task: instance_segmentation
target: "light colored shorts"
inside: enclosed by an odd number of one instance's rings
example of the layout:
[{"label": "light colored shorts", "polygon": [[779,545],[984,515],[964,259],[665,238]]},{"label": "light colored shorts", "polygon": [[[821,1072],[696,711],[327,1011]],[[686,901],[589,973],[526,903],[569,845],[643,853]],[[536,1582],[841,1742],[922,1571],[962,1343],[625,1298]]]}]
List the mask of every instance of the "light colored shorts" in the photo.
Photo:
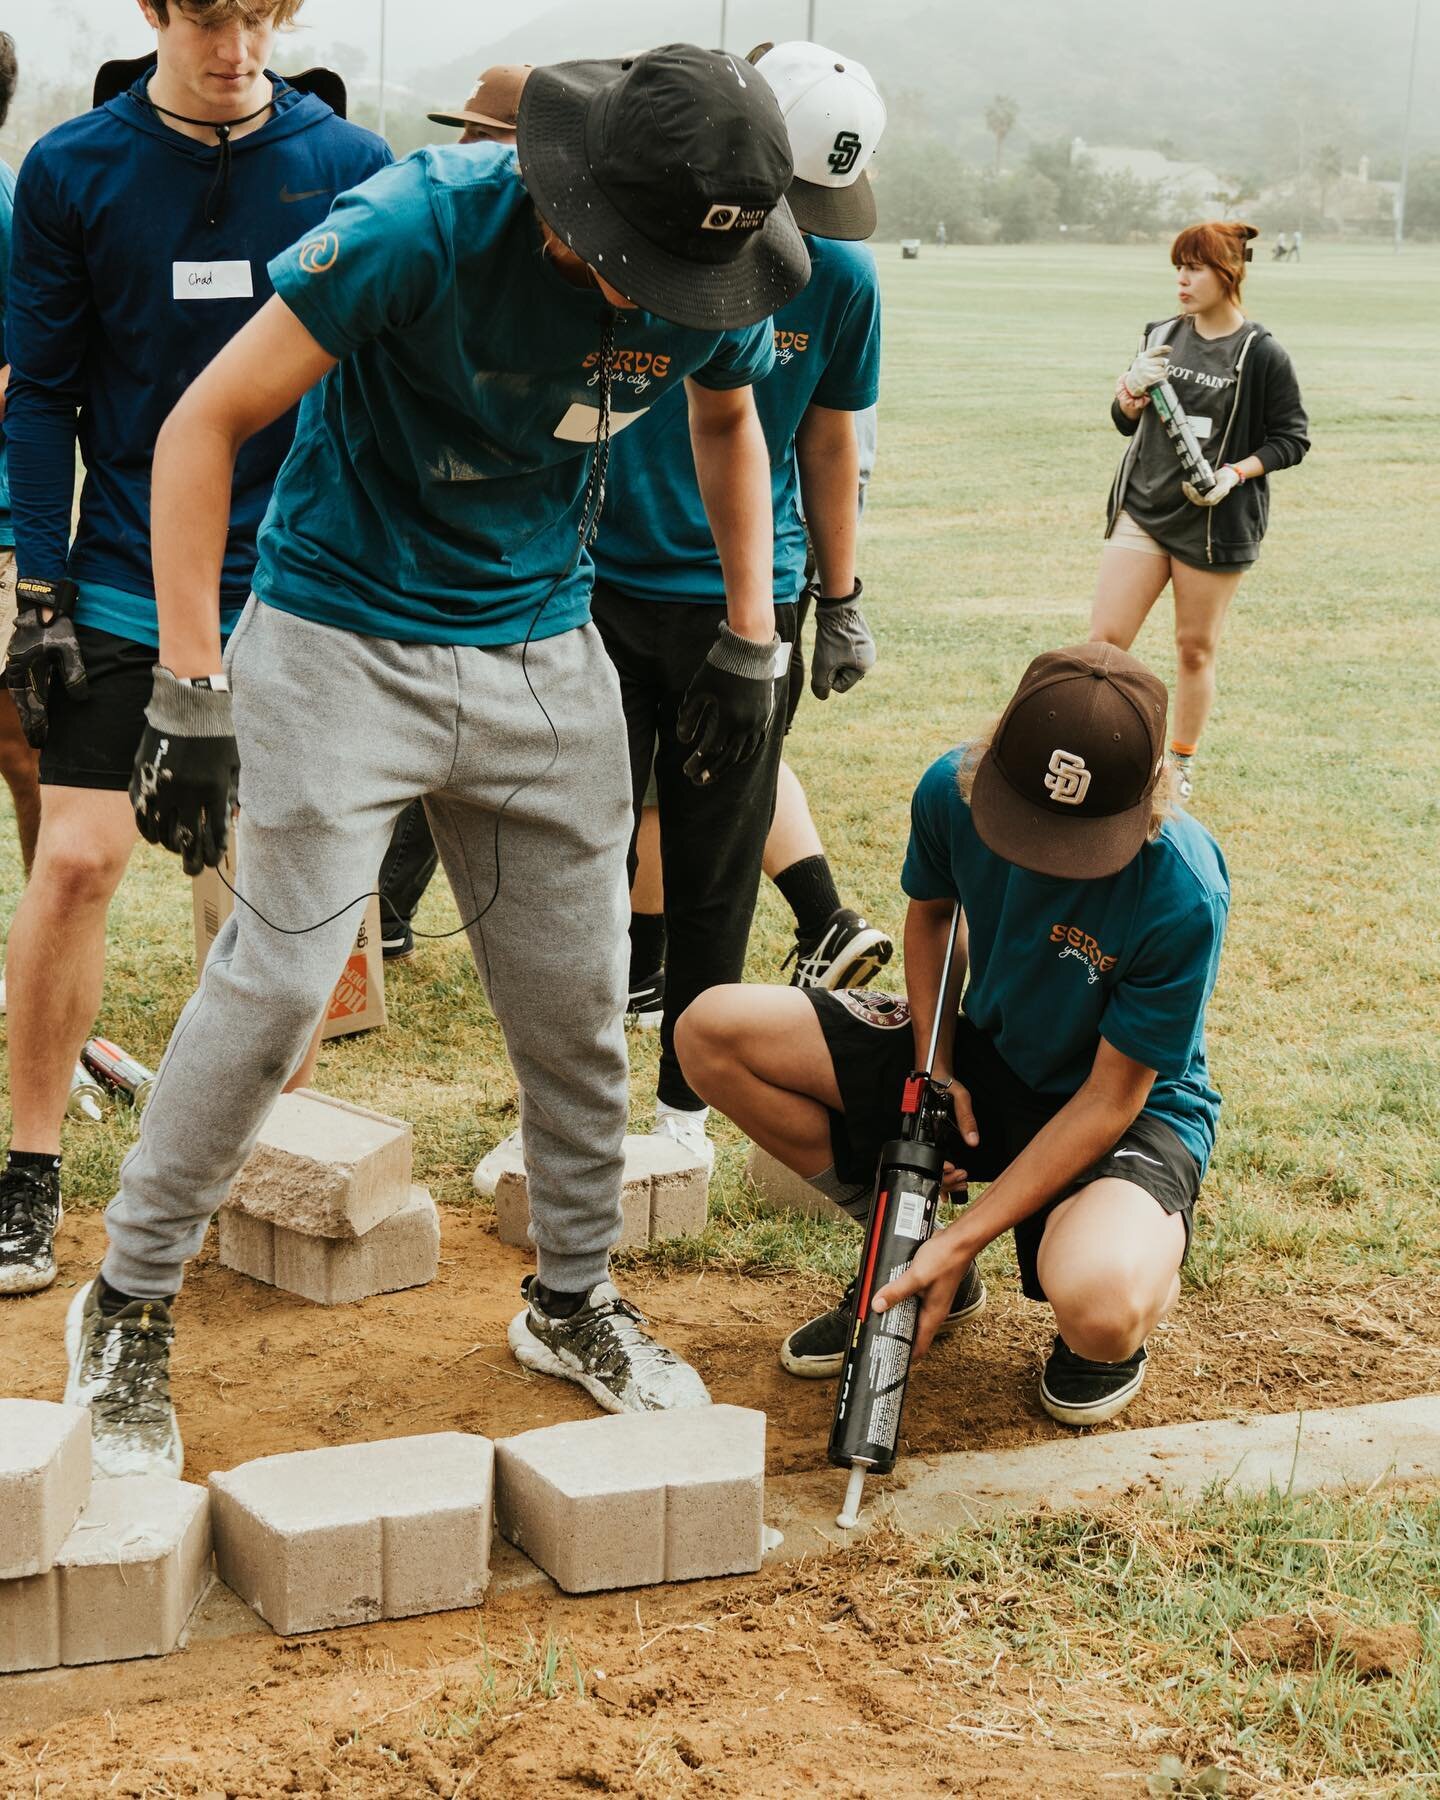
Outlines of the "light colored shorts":
[{"label": "light colored shorts", "polygon": [[1128,512],[1122,508],[1108,539],[1109,543],[1123,549],[1157,556],[1168,559],[1170,554],[1134,520]]}]

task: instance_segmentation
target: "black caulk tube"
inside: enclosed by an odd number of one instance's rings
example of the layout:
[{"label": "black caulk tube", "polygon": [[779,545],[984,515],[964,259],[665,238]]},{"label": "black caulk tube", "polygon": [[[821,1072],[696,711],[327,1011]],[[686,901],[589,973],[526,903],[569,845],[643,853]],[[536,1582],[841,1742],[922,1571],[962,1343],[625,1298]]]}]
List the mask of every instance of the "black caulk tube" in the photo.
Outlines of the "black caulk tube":
[{"label": "black caulk tube", "polygon": [[865,1474],[893,1469],[919,1312],[919,1297],[912,1297],[878,1315],[870,1309],[875,1292],[903,1274],[933,1230],[945,1163],[959,1153],[949,1093],[932,1081],[940,1025],[946,1006],[960,914],[958,904],[952,916],[926,1065],[907,1079],[902,1102],[900,1136],[883,1148],[852,1307],[849,1340],[841,1374],[828,1453],[830,1464],[851,1470],[845,1505],[837,1521],[845,1529],[856,1525]]}]

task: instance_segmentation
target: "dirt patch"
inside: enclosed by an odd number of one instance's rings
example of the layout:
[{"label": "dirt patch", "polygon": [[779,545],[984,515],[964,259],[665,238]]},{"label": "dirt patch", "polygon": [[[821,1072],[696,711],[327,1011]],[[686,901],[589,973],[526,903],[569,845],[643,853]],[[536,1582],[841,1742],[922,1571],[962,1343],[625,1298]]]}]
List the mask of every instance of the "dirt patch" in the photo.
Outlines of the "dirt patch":
[{"label": "dirt patch", "polygon": [[1236,1645],[1251,1663],[1270,1663],[1289,1668],[1319,1670],[1331,1662],[1365,1680],[1401,1674],[1422,1657],[1423,1645],[1419,1630],[1407,1624],[1390,1624],[1374,1627],[1359,1624],[1333,1608],[1317,1607],[1302,1615],[1271,1615],[1251,1622],[1234,1632]]},{"label": "dirt patch", "polygon": [[583,1600],[512,1594],[483,1610],[282,1642],[258,1636],[198,1647],[161,1663],[71,1673],[49,1686],[30,1676],[0,1687],[0,1792],[37,1796],[198,1796],[261,1800],[277,1794],[476,1797],[548,1794],[917,1796],[965,1793],[1010,1800],[1042,1793],[1093,1797],[1140,1792],[1170,1734],[1116,1695],[994,1667],[990,1658],[924,1639],[895,1553],[883,1538],[854,1552],[735,1584],[710,1583]]},{"label": "dirt patch", "polygon": [[[221,1269],[211,1248],[194,1264],[179,1306],[173,1380],[192,1481],[261,1454],[371,1438],[454,1429],[499,1436],[588,1414],[589,1402],[567,1384],[520,1370],[504,1341],[528,1255],[499,1243],[487,1210],[446,1208],[439,1278],[429,1287],[326,1310]],[[1440,1288],[1419,1274],[1338,1297],[1331,1291],[1256,1298],[1186,1297],[1173,1323],[1154,1333],[1145,1388],[1113,1429],[1408,1397],[1440,1386]],[[717,1400],[761,1408],[769,1415],[768,1464],[771,1475],[823,1469],[834,1398],[831,1383],[795,1381],[778,1366],[778,1342],[796,1323],[835,1300],[835,1291],[812,1277],[718,1273],[661,1275],[638,1267],[621,1273],[621,1288],[647,1312],[660,1335],[693,1359]],[[1040,1411],[1034,1385],[1050,1340],[1049,1310],[1022,1301],[1003,1275],[990,1280],[990,1304],[978,1320],[938,1346],[912,1380],[904,1425],[909,1450],[922,1453],[1009,1448],[1068,1435]],[[59,1242],[62,1278],[48,1293],[0,1305],[0,1389],[24,1397],[59,1398],[64,1382],[63,1315],[76,1285],[96,1268],[104,1244],[101,1214],[89,1211],[68,1217]]]}]

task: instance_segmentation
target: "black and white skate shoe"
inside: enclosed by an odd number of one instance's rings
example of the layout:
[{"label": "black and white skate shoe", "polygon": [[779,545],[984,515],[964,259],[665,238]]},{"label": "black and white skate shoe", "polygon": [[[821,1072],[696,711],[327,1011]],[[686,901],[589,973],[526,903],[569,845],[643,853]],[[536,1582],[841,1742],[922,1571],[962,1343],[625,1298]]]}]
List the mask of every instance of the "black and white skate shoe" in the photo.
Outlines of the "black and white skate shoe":
[{"label": "black and white skate shoe", "polygon": [[1059,1422],[1079,1427],[1103,1422],[1117,1415],[1129,1404],[1143,1385],[1147,1357],[1144,1344],[1126,1361],[1111,1363],[1094,1361],[1076,1355],[1057,1334],[1039,1384],[1039,1399],[1046,1413]]},{"label": "black and white skate shoe", "polygon": [[[782,1366],[791,1374],[806,1379],[832,1378],[839,1375],[849,1343],[851,1310],[856,1282],[852,1281],[838,1305],[797,1328],[782,1343],[779,1354]],[[936,1335],[945,1335],[965,1320],[978,1314],[986,1306],[987,1294],[977,1267],[972,1264],[957,1290],[951,1309]]]},{"label": "black and white skate shoe", "polygon": [[630,985],[625,1023],[629,1026],[644,1029],[657,1029],[663,1020],[665,992],[665,970],[663,965],[652,976]]},{"label": "black and white skate shoe", "polygon": [[841,908],[832,913],[818,940],[798,940],[781,967],[796,963],[789,985],[805,989],[839,990],[865,986],[894,955],[892,938],[851,909]]},{"label": "black and white skate shoe", "polygon": [[91,1414],[92,1463],[96,1477],[151,1475],[179,1478],[183,1462],[183,1447],[170,1394],[169,1357],[174,1328],[170,1308],[164,1301],[132,1300],[112,1316],[102,1312],[98,1304],[99,1280],[86,1284],[73,1299],[66,1319],[66,1346],[69,1368],[65,1404],[88,1407]]},{"label": "black and white skate shoe", "polygon": [[646,1334],[642,1315],[607,1281],[596,1285],[579,1311],[567,1319],[545,1314],[534,1297],[535,1276],[528,1276],[520,1288],[528,1304],[510,1323],[506,1337],[518,1361],[528,1368],[577,1383],[604,1409],[613,1413],[687,1409],[710,1405],[710,1396],[698,1374],[676,1354]]},{"label": "black and white skate shoe", "polygon": [[382,919],[381,938],[382,960],[387,963],[397,964],[413,958],[416,948],[412,924],[405,919]]},{"label": "black and white skate shoe", "polygon": [[58,1168],[11,1167],[0,1171],[0,1296],[34,1293],[49,1287],[57,1276],[53,1239],[63,1218]]}]

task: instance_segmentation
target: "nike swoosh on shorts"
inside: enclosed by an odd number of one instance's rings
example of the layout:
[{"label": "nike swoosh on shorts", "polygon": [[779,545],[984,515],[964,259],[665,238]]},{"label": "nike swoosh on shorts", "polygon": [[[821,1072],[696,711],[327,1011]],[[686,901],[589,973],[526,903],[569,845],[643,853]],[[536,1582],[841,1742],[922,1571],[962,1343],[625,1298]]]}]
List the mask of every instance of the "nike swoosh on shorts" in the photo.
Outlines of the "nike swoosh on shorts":
[{"label": "nike swoosh on shorts", "polygon": [[1149,1162],[1158,1167],[1165,1167],[1164,1163],[1159,1159],[1154,1158],[1136,1150],[1120,1149],[1112,1153],[1115,1159],[1126,1157],[1135,1157]]}]

